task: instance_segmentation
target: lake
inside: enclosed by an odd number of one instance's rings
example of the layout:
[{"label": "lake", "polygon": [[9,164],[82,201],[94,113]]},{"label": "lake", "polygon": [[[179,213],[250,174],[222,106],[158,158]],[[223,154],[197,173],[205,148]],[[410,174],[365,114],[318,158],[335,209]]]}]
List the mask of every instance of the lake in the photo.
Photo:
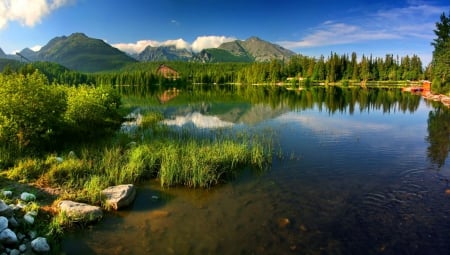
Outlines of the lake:
[{"label": "lake", "polygon": [[193,189],[182,187],[161,188],[159,182],[152,180],[139,184],[136,201],[130,208],[109,214],[99,223],[67,234],[62,243],[62,250],[68,254],[447,254],[450,249],[450,169],[448,157],[450,134],[450,111],[439,103],[427,102],[418,95],[403,93],[398,89],[371,89],[328,87],[313,87],[298,91],[290,91],[276,87],[252,88],[216,87],[185,88],[168,96],[169,100],[153,104],[159,93],[138,99],[140,107],[159,108],[166,116],[165,123],[176,128],[187,128],[193,132],[220,129],[270,133],[279,149],[274,154],[270,169],[264,172],[254,172],[245,168],[235,180],[207,189]]}]

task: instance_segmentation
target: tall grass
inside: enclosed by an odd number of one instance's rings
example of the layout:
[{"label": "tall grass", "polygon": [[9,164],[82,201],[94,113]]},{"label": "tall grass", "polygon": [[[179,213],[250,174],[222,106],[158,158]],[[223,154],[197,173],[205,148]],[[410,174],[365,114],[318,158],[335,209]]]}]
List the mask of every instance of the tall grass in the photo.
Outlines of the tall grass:
[{"label": "tall grass", "polygon": [[155,114],[144,118],[146,125],[137,130],[137,134],[130,136],[118,135],[110,139],[109,143],[81,148],[77,151],[59,155],[58,159],[55,155],[50,155],[43,159],[25,159],[21,161],[8,171],[8,176],[13,179],[17,179],[25,181],[35,181],[40,184],[55,187],[59,187],[66,191],[64,197],[97,204],[103,204],[101,190],[108,186],[129,183],[136,183],[140,181],[155,178],[159,179],[161,186],[166,187],[178,185],[206,188],[235,178],[241,169],[246,168],[261,170],[266,168],[271,159],[272,151],[272,143],[271,136],[257,135],[247,131],[236,132],[228,129],[212,131],[198,131],[186,129],[174,130],[157,124],[160,114]]}]

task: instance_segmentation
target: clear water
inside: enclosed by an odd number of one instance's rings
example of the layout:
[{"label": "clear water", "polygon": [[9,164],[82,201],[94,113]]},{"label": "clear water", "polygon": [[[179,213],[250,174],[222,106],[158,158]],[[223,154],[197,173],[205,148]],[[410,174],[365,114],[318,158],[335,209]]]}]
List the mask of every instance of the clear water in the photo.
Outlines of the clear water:
[{"label": "clear water", "polygon": [[418,96],[401,94],[397,91],[368,92],[352,89],[321,89],[300,92],[267,92],[251,97],[246,96],[225,100],[223,94],[219,97],[204,97],[190,101],[192,95],[185,93],[185,98],[178,98],[164,108],[169,122],[173,124],[178,117],[182,124],[197,126],[206,121],[209,125],[199,127],[212,128],[214,121],[257,130],[271,128],[283,151],[274,157],[271,170],[258,174],[243,170],[242,174],[235,180],[208,190],[177,187],[162,189],[156,179],[139,185],[136,201],[130,208],[108,215],[99,223],[82,230],[69,233],[63,242],[62,249],[67,254],[450,254],[450,195],[446,194],[450,169],[448,160],[450,112],[438,104],[427,103]]}]

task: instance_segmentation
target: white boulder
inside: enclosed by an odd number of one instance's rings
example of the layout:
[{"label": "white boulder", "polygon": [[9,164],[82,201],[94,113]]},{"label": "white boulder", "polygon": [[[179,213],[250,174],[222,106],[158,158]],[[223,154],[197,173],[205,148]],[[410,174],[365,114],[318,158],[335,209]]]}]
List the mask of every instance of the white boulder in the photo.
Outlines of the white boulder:
[{"label": "white boulder", "polygon": [[123,207],[129,206],[134,200],[136,196],[136,190],[133,184],[125,184],[123,185],[112,186],[103,190],[102,193],[106,198],[106,202],[105,200],[107,206],[112,208],[115,210],[117,210]]},{"label": "white boulder", "polygon": [[20,197],[21,199],[22,200],[27,202],[36,200],[36,196],[33,194],[27,192],[23,192]]},{"label": "white boulder", "polygon": [[102,218],[103,214],[101,208],[97,206],[94,206],[83,203],[76,202],[68,200],[64,200],[59,203],[60,212],[65,213],[68,218],[73,221],[80,221],[89,222],[98,220]]},{"label": "white boulder", "polygon": [[16,235],[11,229],[7,228],[0,232],[0,243],[7,245],[14,245],[18,243],[18,239]]},{"label": "white boulder", "polygon": [[38,237],[31,242],[31,246],[34,251],[38,253],[46,253],[50,251],[50,247],[48,243],[47,244],[47,239],[43,237]]}]

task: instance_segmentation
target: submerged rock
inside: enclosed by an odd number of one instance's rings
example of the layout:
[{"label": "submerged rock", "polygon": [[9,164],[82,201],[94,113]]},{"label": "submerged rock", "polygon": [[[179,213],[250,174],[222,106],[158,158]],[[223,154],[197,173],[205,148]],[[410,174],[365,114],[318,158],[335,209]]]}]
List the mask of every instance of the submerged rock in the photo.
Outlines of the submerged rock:
[{"label": "submerged rock", "polygon": [[59,207],[61,212],[65,213],[68,218],[73,221],[80,221],[89,222],[98,220],[102,218],[103,214],[101,208],[97,206],[94,206],[83,203],[75,202],[68,200],[64,200],[59,203]]},{"label": "submerged rock", "polygon": [[134,185],[130,184],[124,184],[126,185],[121,185],[109,187],[103,190],[102,193],[106,198],[106,205],[114,209],[115,210],[117,210],[123,207],[129,206],[134,200],[136,195],[136,191]]}]

